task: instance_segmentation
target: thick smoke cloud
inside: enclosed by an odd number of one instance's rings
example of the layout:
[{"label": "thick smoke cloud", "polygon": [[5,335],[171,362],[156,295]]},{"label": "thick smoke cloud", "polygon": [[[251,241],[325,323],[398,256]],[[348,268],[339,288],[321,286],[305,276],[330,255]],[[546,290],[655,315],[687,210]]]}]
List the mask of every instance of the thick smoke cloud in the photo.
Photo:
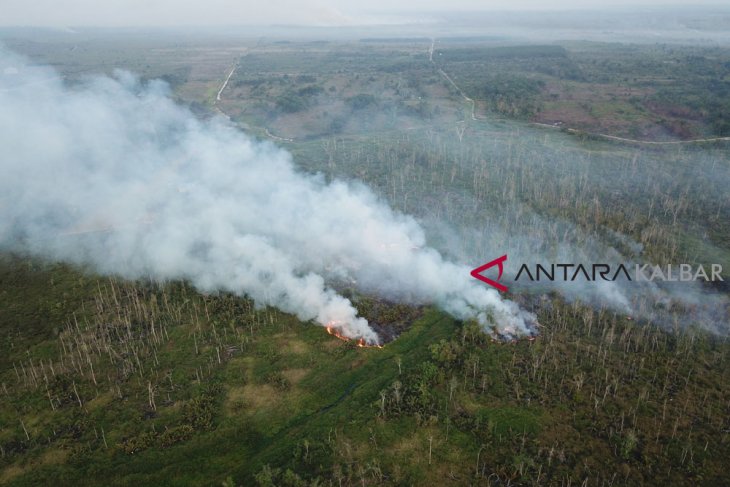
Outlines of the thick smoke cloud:
[{"label": "thick smoke cloud", "polygon": [[223,120],[200,121],[170,99],[167,86],[159,82],[144,83],[128,73],[118,72],[114,78],[97,77],[70,88],[51,69],[29,65],[29,61],[0,49],[0,145],[2,149],[0,193],[0,247],[57,260],[93,265],[96,270],[129,278],[188,279],[201,291],[223,290],[251,296],[258,304],[268,304],[324,325],[335,321],[345,335],[375,343],[379,339],[349,301],[329,286],[339,280],[354,282],[360,290],[412,302],[434,302],[459,319],[476,318],[493,333],[508,336],[530,334],[534,316],[470,277],[469,267],[453,264],[427,246],[422,229],[413,218],[393,211],[364,186],[302,174],[295,169],[289,154],[268,143],[255,142]]}]

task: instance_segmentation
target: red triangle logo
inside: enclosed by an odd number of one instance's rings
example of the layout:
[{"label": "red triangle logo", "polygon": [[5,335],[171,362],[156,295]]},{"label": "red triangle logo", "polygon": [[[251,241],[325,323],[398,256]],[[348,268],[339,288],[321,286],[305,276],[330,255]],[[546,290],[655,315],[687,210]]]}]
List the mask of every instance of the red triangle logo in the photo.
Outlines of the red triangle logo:
[{"label": "red triangle logo", "polygon": [[508,287],[505,286],[496,281],[482,275],[481,273],[492,267],[497,266],[499,272],[497,280],[501,279],[503,272],[503,264],[507,259],[507,255],[504,255],[472,270],[470,274],[473,277],[481,281],[486,283],[502,292],[508,291]]}]

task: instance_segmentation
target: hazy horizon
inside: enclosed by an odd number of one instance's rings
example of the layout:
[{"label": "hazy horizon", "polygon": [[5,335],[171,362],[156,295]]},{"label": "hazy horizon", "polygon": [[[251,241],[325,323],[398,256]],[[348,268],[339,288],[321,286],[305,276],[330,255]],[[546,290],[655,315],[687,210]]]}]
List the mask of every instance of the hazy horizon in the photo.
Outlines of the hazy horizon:
[{"label": "hazy horizon", "polygon": [[304,2],[289,0],[275,0],[264,5],[245,2],[234,4],[226,0],[212,0],[208,2],[173,2],[169,0],[96,2],[85,0],[70,0],[61,11],[53,1],[41,0],[32,4],[18,0],[4,0],[0,27],[160,27],[255,26],[289,25],[296,26],[355,26],[432,23],[440,20],[439,16],[449,13],[514,13],[575,11],[582,12],[656,9],[709,8],[727,9],[726,3],[715,0],[707,0],[697,3],[683,1],[645,0],[638,5],[628,0],[605,1],[599,0],[584,1],[564,0],[548,6],[535,0],[517,0],[508,4],[493,1],[459,0],[448,2],[441,0],[428,0],[421,2],[400,2],[396,4],[382,0],[373,0],[363,7],[338,0],[312,0]]}]

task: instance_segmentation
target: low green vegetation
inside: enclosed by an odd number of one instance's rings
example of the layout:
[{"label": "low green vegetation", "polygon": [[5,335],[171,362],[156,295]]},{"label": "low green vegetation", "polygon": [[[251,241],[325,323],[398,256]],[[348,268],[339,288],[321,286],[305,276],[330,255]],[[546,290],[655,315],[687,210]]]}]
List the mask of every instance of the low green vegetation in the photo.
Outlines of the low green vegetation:
[{"label": "low green vegetation", "polygon": [[[327,335],[322,328],[269,309],[256,310],[247,299],[227,295],[203,296],[182,283],[154,284],[99,277],[67,267],[5,256],[2,261],[0,307],[4,338],[0,415],[0,479],[9,485],[37,485],[52,482],[104,485],[218,484],[235,485],[430,485],[451,481],[464,484],[510,483],[524,485],[590,481],[675,484],[687,481],[722,484],[728,454],[727,419],[728,343],[691,330],[670,334],[608,312],[555,300],[540,308],[541,336],[533,341],[493,342],[473,323],[461,323],[428,308],[383,349],[362,348]],[[383,323],[414,312],[383,303],[377,316]],[[372,316],[375,300],[361,297],[357,304]]]}]

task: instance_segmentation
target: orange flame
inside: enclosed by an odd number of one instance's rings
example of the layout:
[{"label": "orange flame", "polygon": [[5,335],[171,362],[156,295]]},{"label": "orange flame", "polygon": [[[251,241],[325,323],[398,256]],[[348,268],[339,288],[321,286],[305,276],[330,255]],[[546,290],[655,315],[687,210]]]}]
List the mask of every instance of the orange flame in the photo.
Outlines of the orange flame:
[{"label": "orange flame", "polygon": [[349,341],[350,339],[341,334],[338,330],[330,326],[327,326],[326,329],[327,333],[341,340],[345,341]]},{"label": "orange flame", "polygon": [[[348,342],[352,340],[352,339],[343,335],[339,329],[333,326],[334,322],[331,322],[325,327],[328,334],[333,336],[343,341]],[[379,344],[369,344],[362,338],[357,339],[357,346],[361,348],[383,348],[383,346]]]}]

